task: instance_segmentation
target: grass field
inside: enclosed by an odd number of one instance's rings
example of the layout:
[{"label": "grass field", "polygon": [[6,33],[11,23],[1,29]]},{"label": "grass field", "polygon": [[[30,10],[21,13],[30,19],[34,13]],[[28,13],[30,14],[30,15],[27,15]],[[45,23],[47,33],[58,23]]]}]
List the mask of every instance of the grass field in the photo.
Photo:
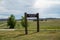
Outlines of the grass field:
[{"label": "grass field", "polygon": [[53,30],[47,31],[49,30],[45,31],[44,30],[42,31],[41,29],[41,32],[37,32],[39,33],[35,32],[37,30],[31,31],[30,30],[28,35],[25,35],[23,29],[22,31],[20,30],[21,31],[17,30],[14,31],[0,31],[0,40],[60,40],[60,32],[55,30]]},{"label": "grass field", "polygon": [[[60,40],[60,20],[50,20],[46,21],[42,21],[38,22],[40,23],[40,32],[37,33],[36,30],[36,21],[28,21],[29,24],[28,31],[29,32],[28,35],[25,35],[24,32],[24,27],[21,26],[20,22],[17,22],[17,25],[15,27],[16,30],[11,31],[5,30],[0,30],[0,40]],[[1,26],[0,25],[0,29],[3,29],[8,28],[6,24]],[[2,22],[5,23],[7,22]],[[42,29],[43,29],[43,30],[42,31]],[[50,30],[49,31],[49,29],[50,29]],[[52,29],[53,29],[53,30],[52,31]]]},{"label": "grass field", "polygon": [[[60,20],[49,20],[47,21],[42,21],[38,22],[40,23],[40,29],[60,29]],[[36,21],[28,21],[29,26],[28,29],[36,29],[37,23],[36,25]],[[3,29],[8,28],[6,23],[8,22],[4,21],[6,22],[3,21],[1,22],[0,23],[0,29]],[[16,24],[15,29],[24,29],[21,25],[19,20],[18,22],[17,20],[17,26]],[[2,26],[2,24],[3,24],[3,25]]]}]

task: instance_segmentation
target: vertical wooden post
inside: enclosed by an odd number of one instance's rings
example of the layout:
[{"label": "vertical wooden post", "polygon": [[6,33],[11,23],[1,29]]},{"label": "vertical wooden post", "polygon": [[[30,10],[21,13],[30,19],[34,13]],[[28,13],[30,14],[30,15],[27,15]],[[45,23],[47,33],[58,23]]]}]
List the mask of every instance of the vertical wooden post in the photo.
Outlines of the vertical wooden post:
[{"label": "vertical wooden post", "polygon": [[25,11],[25,34],[28,34],[27,25],[27,13]]},{"label": "vertical wooden post", "polygon": [[39,32],[39,13],[37,13],[37,32]]}]

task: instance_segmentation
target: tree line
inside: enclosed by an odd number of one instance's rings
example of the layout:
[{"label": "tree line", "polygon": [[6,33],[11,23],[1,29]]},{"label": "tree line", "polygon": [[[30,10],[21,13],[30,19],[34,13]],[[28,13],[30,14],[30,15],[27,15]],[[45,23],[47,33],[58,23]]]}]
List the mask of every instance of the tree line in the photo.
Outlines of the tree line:
[{"label": "tree line", "polygon": [[[8,27],[9,25],[9,29],[14,29],[14,28],[16,25],[16,20],[14,15],[12,13],[8,19],[7,24]],[[22,26],[25,27],[25,17],[22,16],[21,23]]]}]

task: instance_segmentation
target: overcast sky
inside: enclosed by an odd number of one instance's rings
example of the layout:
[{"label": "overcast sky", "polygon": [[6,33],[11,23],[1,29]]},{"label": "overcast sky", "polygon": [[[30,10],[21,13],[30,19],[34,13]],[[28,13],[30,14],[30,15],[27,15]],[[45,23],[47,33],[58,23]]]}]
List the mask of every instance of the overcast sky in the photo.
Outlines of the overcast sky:
[{"label": "overcast sky", "polygon": [[22,15],[24,15],[24,12],[30,13],[34,14],[33,13],[37,14],[35,13],[39,13],[39,17],[42,18],[50,18],[48,17],[56,18],[60,18],[60,0],[1,0],[0,3],[0,18],[7,18],[12,14],[14,14],[17,19],[21,18]]}]

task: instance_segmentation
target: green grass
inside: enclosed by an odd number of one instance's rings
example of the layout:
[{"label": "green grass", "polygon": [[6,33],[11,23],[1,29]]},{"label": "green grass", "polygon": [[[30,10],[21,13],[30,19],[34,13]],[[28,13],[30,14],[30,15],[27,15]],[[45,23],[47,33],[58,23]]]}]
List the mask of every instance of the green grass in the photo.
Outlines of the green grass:
[{"label": "green grass", "polygon": [[[29,24],[29,27],[28,27],[28,35],[25,35],[25,32],[24,32],[24,27],[21,26],[20,22],[17,22],[17,25],[15,26],[15,29],[18,29],[14,31],[8,31],[8,30],[7,31],[2,31],[0,30],[0,40],[60,40],[60,30],[59,29],[60,29],[60,20],[48,20],[48,21],[40,21],[39,23],[40,23],[40,29],[44,29],[44,30],[40,30],[40,32],[37,33],[36,31],[36,27],[37,25],[36,25],[36,21],[28,21]],[[0,29],[8,28],[7,25],[0,26]],[[54,30],[48,30],[48,29],[54,29]],[[6,23],[6,22],[2,22],[2,23]],[[55,30],[56,29],[56,30]],[[58,30],[57,30],[58,29]]]},{"label": "green grass", "polygon": [[[40,23],[40,29],[60,29],[60,20],[49,20],[47,21],[42,21],[38,22]],[[36,21],[28,21],[29,26],[28,29],[36,29],[37,23],[36,25]],[[19,22],[16,26],[17,29],[21,29],[20,28],[22,29],[22,27],[20,23]]]},{"label": "green grass", "polygon": [[[60,29],[60,20],[49,20],[47,21],[42,21],[38,22],[40,23],[40,29]],[[28,21],[29,26],[28,29],[36,29],[37,23],[36,25],[36,21]],[[19,21],[17,21],[17,23],[15,27],[15,29],[24,29],[21,25]],[[8,28],[7,25],[7,24],[0,26],[0,30],[1,29]],[[0,25],[3,23],[3,24],[7,22],[2,21],[4,22],[1,22],[0,21]]]},{"label": "green grass", "polygon": [[41,29],[60,29],[60,19],[59,21],[57,20],[52,20],[54,21],[49,21],[45,22],[47,21],[43,22],[40,22],[41,24],[40,23]]},{"label": "green grass", "polygon": [[0,40],[60,40],[60,32],[54,30],[53,32],[53,30],[47,31],[49,30],[46,31],[42,30],[44,31],[40,30],[42,31],[37,33],[38,32],[34,32],[37,30],[33,31],[29,31],[29,34],[27,35],[25,35],[23,29],[22,31],[18,30],[14,30],[16,31],[0,31]]}]

